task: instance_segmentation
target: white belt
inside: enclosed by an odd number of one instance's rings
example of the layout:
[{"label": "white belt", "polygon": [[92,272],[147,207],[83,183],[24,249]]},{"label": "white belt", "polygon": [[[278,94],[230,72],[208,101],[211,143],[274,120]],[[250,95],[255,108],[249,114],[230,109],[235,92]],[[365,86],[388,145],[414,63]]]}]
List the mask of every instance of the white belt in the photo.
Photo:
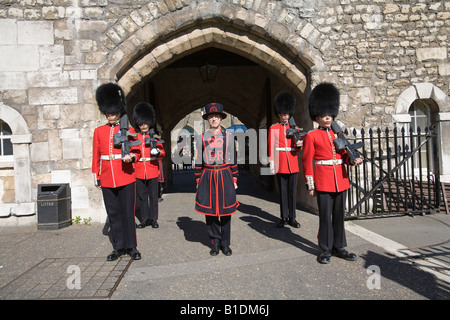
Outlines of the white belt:
[{"label": "white belt", "polygon": [[151,157],[149,158],[141,158],[140,157],[139,162],[144,162],[158,159],[155,157]]},{"label": "white belt", "polygon": [[322,160],[316,161],[316,164],[323,165],[336,165],[344,163],[342,159],[336,159],[334,160]]},{"label": "white belt", "polygon": [[107,160],[109,161],[123,158],[121,154],[112,154],[110,155],[101,155],[101,159],[103,160]]},{"label": "white belt", "polygon": [[283,148],[275,148],[276,151],[295,151],[295,149],[290,147],[287,147]]}]

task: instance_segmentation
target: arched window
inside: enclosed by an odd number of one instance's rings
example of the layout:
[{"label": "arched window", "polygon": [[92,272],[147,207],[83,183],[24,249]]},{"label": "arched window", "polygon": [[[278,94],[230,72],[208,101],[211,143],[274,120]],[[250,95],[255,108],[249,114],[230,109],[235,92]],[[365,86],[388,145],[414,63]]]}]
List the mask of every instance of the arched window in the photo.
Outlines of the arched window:
[{"label": "arched window", "polygon": [[411,105],[409,109],[409,113],[411,117],[411,128],[412,126],[414,132],[417,132],[417,129],[419,126],[422,131],[431,124],[430,117],[430,108],[427,103],[423,100],[415,100]]},{"label": "arched window", "polygon": [[[422,134],[425,132],[425,128],[430,126],[432,124],[431,117],[431,110],[432,108],[427,100],[428,99],[416,99],[411,105],[409,109],[409,114],[411,117],[410,127],[412,128],[413,134],[417,134],[419,127]],[[420,160],[418,155],[414,156],[414,169],[415,175],[421,174],[426,176],[426,172],[423,172],[423,169],[427,167],[427,155],[431,148],[424,148],[426,147],[420,149]],[[430,168],[429,169],[433,172],[433,162],[429,163]]]},{"label": "arched window", "polygon": [[12,130],[8,124],[2,120],[0,120],[0,157],[12,156],[13,154],[13,147],[11,141]]}]

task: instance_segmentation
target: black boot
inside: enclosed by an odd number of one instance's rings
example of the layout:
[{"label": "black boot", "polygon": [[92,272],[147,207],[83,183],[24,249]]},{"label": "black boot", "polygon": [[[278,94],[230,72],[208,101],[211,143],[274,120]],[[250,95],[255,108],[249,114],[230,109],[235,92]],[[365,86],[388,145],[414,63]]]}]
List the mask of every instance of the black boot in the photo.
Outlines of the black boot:
[{"label": "black boot", "polygon": [[210,251],[210,255],[213,256],[217,256],[219,253],[219,243],[214,243],[211,250]]}]

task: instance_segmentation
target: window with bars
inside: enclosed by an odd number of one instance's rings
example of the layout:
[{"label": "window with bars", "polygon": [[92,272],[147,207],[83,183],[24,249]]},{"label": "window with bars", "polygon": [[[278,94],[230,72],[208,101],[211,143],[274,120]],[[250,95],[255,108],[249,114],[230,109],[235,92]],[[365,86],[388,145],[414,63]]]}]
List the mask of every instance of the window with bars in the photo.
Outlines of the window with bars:
[{"label": "window with bars", "polygon": [[[414,100],[409,109],[409,113],[411,117],[411,121],[410,125],[414,134],[418,134],[418,129],[419,127],[422,135],[425,131],[425,128],[431,126],[431,109],[429,105],[423,100]],[[423,170],[420,170],[426,166],[427,154],[430,150],[426,148],[422,148],[420,151],[420,163],[419,161],[419,155],[414,156],[414,168],[417,174]],[[433,163],[431,163],[430,166],[433,171]],[[422,162],[422,168],[419,168],[420,164]]]},{"label": "window with bars", "polygon": [[11,156],[13,155],[13,147],[11,141],[12,130],[8,124],[2,120],[0,120],[0,157]]},{"label": "window with bars", "polygon": [[424,102],[421,100],[415,100],[411,105],[409,111],[409,113],[411,117],[411,128],[412,126],[414,132],[416,133],[419,126],[422,131],[424,131],[426,127],[430,125],[430,109],[428,105]]}]

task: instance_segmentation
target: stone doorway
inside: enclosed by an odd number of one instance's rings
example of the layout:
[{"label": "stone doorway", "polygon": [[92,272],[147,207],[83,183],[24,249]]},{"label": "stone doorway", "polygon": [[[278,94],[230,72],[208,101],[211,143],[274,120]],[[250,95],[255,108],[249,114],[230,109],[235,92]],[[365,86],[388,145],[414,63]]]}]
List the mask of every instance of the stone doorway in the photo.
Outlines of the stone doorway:
[{"label": "stone doorway", "polygon": [[[240,120],[246,127],[256,130],[268,127],[277,120],[272,111],[272,101],[275,94],[281,90],[292,90],[278,76],[254,62],[240,55],[221,49],[210,47],[193,53],[170,64],[152,77],[142,81],[135,91],[131,92],[127,98],[130,115],[133,108],[139,101],[146,101],[155,106],[158,122],[157,127],[164,140],[168,142],[173,138],[171,133],[177,123],[188,115],[196,117],[195,121],[202,123],[199,127],[204,127],[199,110],[209,102],[219,102],[223,104],[226,112]],[[207,63],[217,68],[217,73],[213,82],[206,82],[202,79],[199,68]],[[170,143],[165,144],[166,156],[164,160],[165,176],[170,186],[172,168]],[[299,100],[298,107],[300,114],[304,113],[304,97],[297,94]],[[230,116],[224,122],[225,127],[229,126]]]},{"label": "stone doorway", "polygon": [[[141,101],[147,101],[155,106],[159,128],[165,141],[170,141],[170,132],[179,121],[192,112],[213,101],[223,103],[226,111],[240,119],[245,126],[257,130],[267,128],[277,120],[273,112],[273,97],[282,90],[290,90],[297,98],[295,117],[296,123],[305,130],[310,130],[313,126],[306,107],[306,99],[310,85],[310,75],[317,69],[311,61],[320,62],[320,58],[308,59],[311,50],[306,51],[300,55],[275,39],[271,39],[265,34],[255,34],[254,30],[246,30],[222,21],[209,21],[204,23],[174,31],[170,35],[162,36],[157,43],[147,44],[145,51],[141,45],[136,46],[136,39],[130,38],[112,52],[111,57],[125,54],[122,49],[127,48],[130,54],[122,56],[121,60],[111,60],[99,70],[99,78],[105,78],[104,82],[116,79],[127,95],[128,111],[130,115],[135,104]],[[213,82],[203,82],[199,69],[205,63],[218,65],[218,72]],[[166,150],[164,169],[169,185],[171,176],[170,150]],[[299,199],[307,198],[299,187]],[[145,25],[141,32],[146,33]]]}]

